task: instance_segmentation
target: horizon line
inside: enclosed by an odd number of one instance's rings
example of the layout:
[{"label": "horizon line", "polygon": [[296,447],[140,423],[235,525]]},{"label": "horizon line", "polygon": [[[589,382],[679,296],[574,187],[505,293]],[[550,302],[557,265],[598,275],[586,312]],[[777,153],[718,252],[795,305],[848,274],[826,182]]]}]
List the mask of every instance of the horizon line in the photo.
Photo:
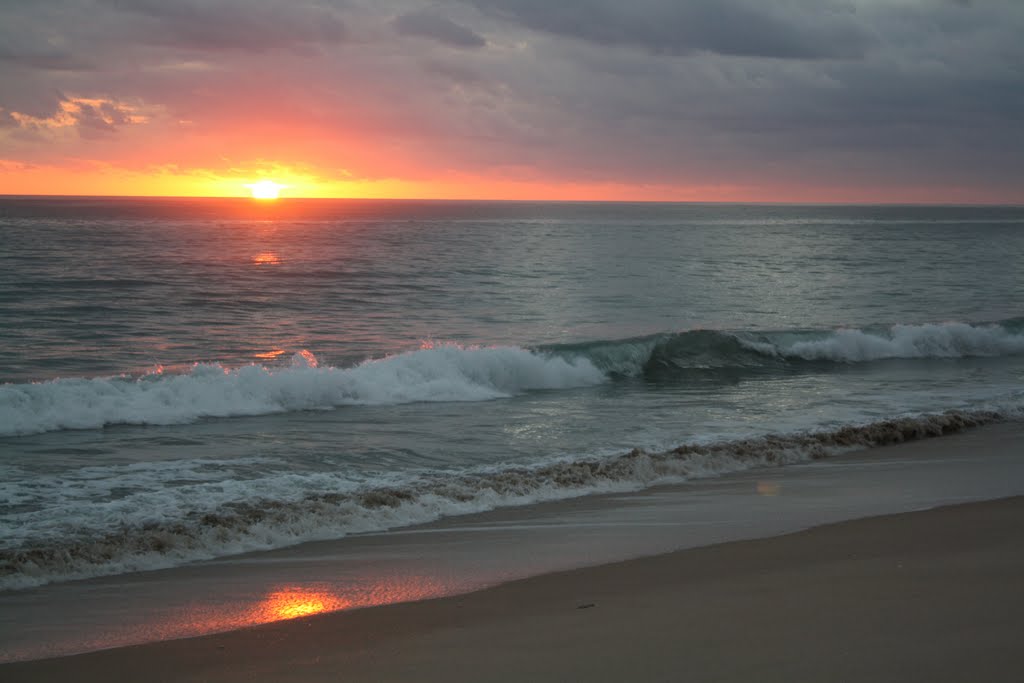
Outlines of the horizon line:
[{"label": "horizon line", "polygon": [[233,200],[260,205],[272,206],[281,202],[302,201],[401,202],[436,202],[463,203],[480,202],[503,203],[586,204],[653,204],[776,206],[880,206],[903,207],[961,207],[1024,208],[1024,201],[1017,203],[987,202],[929,202],[869,201],[802,201],[738,200],[734,201],[712,200],[678,200],[620,199],[616,200],[596,199],[537,199],[503,198],[372,197],[279,197],[272,200],[264,200],[245,196],[225,195],[133,195],[49,194],[10,194],[0,193],[0,200],[19,199],[171,200]]}]

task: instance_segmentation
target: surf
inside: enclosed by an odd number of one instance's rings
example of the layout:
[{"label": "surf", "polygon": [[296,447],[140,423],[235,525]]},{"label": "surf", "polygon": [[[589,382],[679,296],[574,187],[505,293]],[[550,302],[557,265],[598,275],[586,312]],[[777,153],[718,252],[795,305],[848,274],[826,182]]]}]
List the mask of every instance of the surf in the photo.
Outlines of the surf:
[{"label": "surf", "polygon": [[96,429],[114,425],[175,425],[204,419],[263,415],[308,410],[326,410],[356,405],[379,406],[421,402],[472,402],[507,398],[533,391],[577,389],[625,379],[641,379],[659,382],[730,381],[753,375],[768,376],[806,372],[831,372],[837,367],[893,360],[913,361],[1011,357],[1024,354],[1024,318],[988,324],[947,323],[819,330],[748,331],[693,330],[624,339],[526,347],[510,346],[473,347],[456,344],[426,344],[421,348],[345,367],[321,365],[311,352],[303,350],[284,365],[248,365],[232,368],[216,363],[198,363],[180,373],[157,371],[138,376],[57,379],[43,382],[0,385],[0,436],[18,436],[68,429]]},{"label": "surf", "polygon": [[481,401],[511,396],[525,391],[589,386],[605,381],[606,376],[584,358],[569,359],[554,357],[515,347],[467,348],[452,344],[403,353],[347,368],[321,367],[309,351],[296,354],[288,367],[249,365],[232,369],[216,363],[197,364],[185,374],[152,373],[139,377],[59,379],[46,382],[0,385],[0,435],[23,435],[65,429],[89,429],[118,424],[153,425],[185,424],[202,418],[248,416],[304,410],[328,409],[348,405],[383,405],[432,401]]},{"label": "surf", "polygon": [[[102,505],[82,507],[72,524],[53,527],[50,521],[30,514],[10,516],[7,546],[0,549],[0,590],[16,589],[88,577],[167,568],[196,561],[426,523],[445,517],[601,493],[628,492],[759,468],[793,465],[872,447],[946,435],[1007,419],[1019,418],[1019,414],[980,410],[916,415],[834,428],[707,442],[692,441],[664,451],[633,450],[606,456],[555,457],[529,465],[501,465],[387,474],[357,479],[345,471],[310,474],[276,472],[224,487],[215,473],[190,471],[196,463],[176,463],[181,478],[198,480],[182,488],[135,486],[133,493]],[[136,467],[126,474],[137,484],[144,471]],[[64,483],[58,478],[49,485],[58,488]]]}]

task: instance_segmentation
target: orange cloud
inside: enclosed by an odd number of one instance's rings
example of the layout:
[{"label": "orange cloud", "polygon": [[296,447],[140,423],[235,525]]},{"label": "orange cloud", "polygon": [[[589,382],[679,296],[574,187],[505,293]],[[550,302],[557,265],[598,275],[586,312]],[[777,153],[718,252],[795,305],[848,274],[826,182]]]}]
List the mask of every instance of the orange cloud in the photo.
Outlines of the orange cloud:
[{"label": "orange cloud", "polygon": [[119,126],[144,124],[150,121],[150,115],[145,113],[142,106],[109,98],[97,97],[90,98],[86,97],[71,96],[61,100],[55,113],[47,117],[39,117],[11,110],[9,115],[20,128],[35,131],[56,131],[67,128],[83,128],[112,130]]}]

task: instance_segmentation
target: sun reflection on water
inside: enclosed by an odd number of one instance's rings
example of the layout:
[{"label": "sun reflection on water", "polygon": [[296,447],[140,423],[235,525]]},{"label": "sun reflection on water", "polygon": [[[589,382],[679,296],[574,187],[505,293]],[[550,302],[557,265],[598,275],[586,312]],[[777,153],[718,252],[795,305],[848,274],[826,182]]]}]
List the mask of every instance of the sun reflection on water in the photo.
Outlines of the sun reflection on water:
[{"label": "sun reflection on water", "polygon": [[257,254],[252,257],[252,263],[259,266],[266,265],[279,265],[281,262],[279,255],[274,252],[269,251],[265,251]]}]

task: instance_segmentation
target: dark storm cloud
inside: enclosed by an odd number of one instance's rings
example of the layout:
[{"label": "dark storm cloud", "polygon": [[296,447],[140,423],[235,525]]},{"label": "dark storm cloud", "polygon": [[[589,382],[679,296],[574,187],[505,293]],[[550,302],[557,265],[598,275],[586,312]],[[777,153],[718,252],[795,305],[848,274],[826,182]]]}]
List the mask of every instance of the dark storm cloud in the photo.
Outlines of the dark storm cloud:
[{"label": "dark storm cloud", "polygon": [[338,43],[347,36],[346,28],[335,9],[298,3],[269,2],[261,0],[104,0],[119,12],[137,14],[142,20],[136,27],[155,43],[202,49],[238,49],[260,52],[272,49],[304,50],[310,45]]},{"label": "dark storm cloud", "polygon": [[[49,0],[40,0],[36,3],[6,4],[0,0],[0,65],[9,69],[72,70],[86,70],[93,67],[91,60],[81,52],[77,52],[67,39],[75,18],[75,11],[68,12],[62,3]],[[0,80],[0,89],[5,84]]]},{"label": "dark storm cloud", "polygon": [[392,22],[398,33],[408,36],[414,36],[431,39],[457,48],[478,48],[486,45],[486,40],[471,30],[431,11],[424,10],[412,12],[400,15]]},{"label": "dark storm cloud", "polygon": [[[785,172],[815,183],[827,174],[839,182],[844,173],[854,171],[887,183],[913,172],[922,183],[936,177],[986,177],[1006,188],[1021,180],[1024,131],[1024,2],[979,2],[967,7],[959,3],[926,0],[898,3],[862,2],[850,5],[864,33],[872,36],[859,57],[839,60],[741,58],[705,50],[684,56],[652,55],[650,50],[604,51],[596,40],[580,41],[570,57],[578,70],[561,99],[595,130],[592,140],[607,141],[612,130],[635,145],[618,159],[637,158],[635,146],[646,147],[649,168],[666,176],[690,166],[733,177]],[[622,12],[642,12],[643,5],[622,3]]]},{"label": "dark storm cloud", "polygon": [[558,2],[547,0],[468,0],[482,9],[520,22],[533,29],[608,45],[632,45],[660,54],[683,55],[698,51],[741,56],[804,59],[845,58],[861,56],[874,37],[860,22],[850,4],[829,0],[786,0],[779,2],[755,0],[565,0]]},{"label": "dark storm cloud", "polygon": [[86,70],[93,67],[90,63],[67,52],[55,49],[49,49],[47,45],[31,44],[26,44],[15,37],[4,44],[0,44],[0,62],[5,62],[14,66],[36,69],[55,70]]}]

